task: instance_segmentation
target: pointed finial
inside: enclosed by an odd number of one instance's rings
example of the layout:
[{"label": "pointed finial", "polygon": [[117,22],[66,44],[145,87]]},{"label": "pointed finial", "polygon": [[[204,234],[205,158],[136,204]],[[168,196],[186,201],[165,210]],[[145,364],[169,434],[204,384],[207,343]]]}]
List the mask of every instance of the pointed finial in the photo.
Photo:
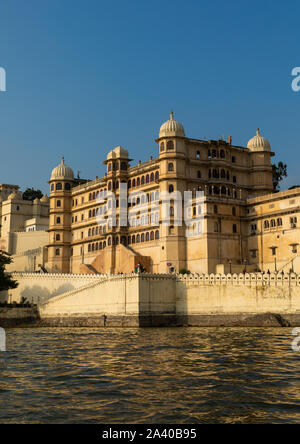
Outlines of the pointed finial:
[{"label": "pointed finial", "polygon": [[62,163],[64,166],[64,160],[65,160],[63,156],[62,158]]},{"label": "pointed finial", "polygon": [[260,131],[258,127],[257,129],[257,136],[261,135],[260,134]]},{"label": "pointed finial", "polygon": [[173,114],[174,114],[172,109],[170,115],[170,120],[173,120]]}]

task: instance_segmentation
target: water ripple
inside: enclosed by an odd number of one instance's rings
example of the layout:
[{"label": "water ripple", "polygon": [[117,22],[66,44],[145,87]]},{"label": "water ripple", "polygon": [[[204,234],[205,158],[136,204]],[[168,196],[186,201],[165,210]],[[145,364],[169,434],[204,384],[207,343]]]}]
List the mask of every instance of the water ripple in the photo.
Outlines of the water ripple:
[{"label": "water ripple", "polygon": [[291,350],[291,329],[235,328],[129,329],[35,329],[27,328],[7,330],[8,351],[4,357],[8,368],[0,367],[0,423],[198,423],[297,423],[300,419],[300,390],[299,361],[300,355]]}]

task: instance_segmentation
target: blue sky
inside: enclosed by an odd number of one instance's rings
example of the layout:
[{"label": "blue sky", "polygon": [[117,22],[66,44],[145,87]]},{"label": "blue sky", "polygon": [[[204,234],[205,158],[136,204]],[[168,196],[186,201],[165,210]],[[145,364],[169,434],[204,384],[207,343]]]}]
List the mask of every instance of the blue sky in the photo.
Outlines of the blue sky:
[{"label": "blue sky", "polygon": [[263,135],[270,140],[277,161],[282,160],[288,164],[289,177],[281,188],[300,183],[298,172],[300,162],[299,125],[300,93],[293,92],[291,88],[293,66],[300,66],[299,2],[259,1],[156,1],[55,0],[11,0],[1,3],[0,18],[0,66],[5,68],[7,73],[7,93],[0,92],[0,183],[15,183],[22,187],[33,186],[48,192],[47,181],[52,170],[64,155],[68,164],[83,177],[92,179],[103,174],[104,170],[102,163],[108,151],[120,144],[130,151],[130,155],[137,161],[157,155],[156,139],[161,124],[168,119],[170,110],[174,108],[175,118],[183,123],[188,137],[217,139],[223,136],[233,135],[233,144],[245,145],[259,126]]}]

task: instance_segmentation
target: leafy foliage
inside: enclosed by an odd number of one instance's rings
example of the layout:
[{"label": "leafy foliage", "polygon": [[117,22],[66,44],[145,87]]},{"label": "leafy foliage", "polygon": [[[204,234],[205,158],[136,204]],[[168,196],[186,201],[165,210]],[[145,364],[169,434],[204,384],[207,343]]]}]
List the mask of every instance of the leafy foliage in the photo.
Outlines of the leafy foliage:
[{"label": "leafy foliage", "polygon": [[17,288],[18,284],[17,281],[13,280],[10,274],[5,272],[5,267],[13,262],[9,254],[1,250],[0,251],[0,291]]},{"label": "leafy foliage", "polygon": [[40,191],[42,190],[36,190],[33,188],[27,188],[23,194],[23,200],[32,201],[33,201],[37,198],[41,199],[43,195],[44,194]]},{"label": "leafy foliage", "polygon": [[280,182],[284,179],[282,178],[287,177],[287,165],[280,161],[277,165],[275,164],[272,165],[273,181],[273,185],[274,191],[279,191],[280,189]]}]

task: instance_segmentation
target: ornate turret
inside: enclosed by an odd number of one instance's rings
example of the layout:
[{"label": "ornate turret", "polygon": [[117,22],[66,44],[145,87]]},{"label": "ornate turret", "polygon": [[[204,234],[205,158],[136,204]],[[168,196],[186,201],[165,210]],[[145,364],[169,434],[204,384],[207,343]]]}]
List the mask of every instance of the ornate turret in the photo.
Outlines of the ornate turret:
[{"label": "ornate turret", "polygon": [[271,161],[271,157],[273,154],[271,151],[271,146],[269,141],[265,137],[261,136],[259,128],[257,129],[256,136],[250,139],[247,145],[248,150],[250,151],[251,159],[251,184],[253,195],[257,196],[267,194],[273,192],[272,170]]},{"label": "ornate turret", "polygon": [[[52,272],[66,273],[70,272],[71,242],[71,202],[72,204],[71,192],[74,182],[74,174],[72,169],[66,165],[63,157],[60,165],[53,169],[49,183],[50,185],[50,209],[49,232],[48,259],[49,263],[48,265]],[[46,200],[45,195],[41,201]]]}]

